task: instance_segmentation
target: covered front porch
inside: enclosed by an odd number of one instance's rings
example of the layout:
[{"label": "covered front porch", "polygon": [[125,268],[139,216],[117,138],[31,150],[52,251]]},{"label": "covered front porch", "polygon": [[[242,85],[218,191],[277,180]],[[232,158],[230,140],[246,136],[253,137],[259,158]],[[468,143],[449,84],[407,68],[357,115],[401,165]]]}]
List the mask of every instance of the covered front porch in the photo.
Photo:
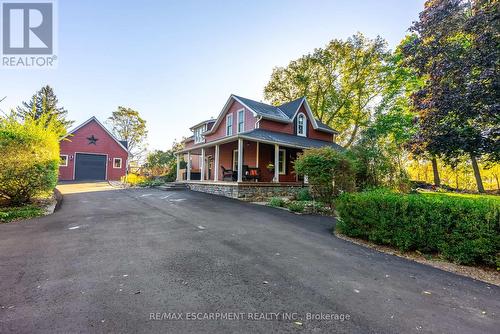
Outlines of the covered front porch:
[{"label": "covered front porch", "polygon": [[[177,157],[177,182],[211,184],[209,183],[230,184],[257,184],[263,186],[267,184],[274,185],[278,183],[285,185],[297,185],[303,183],[303,179],[294,173],[293,163],[302,150],[301,148],[287,146],[276,143],[270,143],[242,138],[237,138],[230,141],[212,144],[208,143],[179,151]],[[185,170],[180,168],[181,155],[187,163]]]}]

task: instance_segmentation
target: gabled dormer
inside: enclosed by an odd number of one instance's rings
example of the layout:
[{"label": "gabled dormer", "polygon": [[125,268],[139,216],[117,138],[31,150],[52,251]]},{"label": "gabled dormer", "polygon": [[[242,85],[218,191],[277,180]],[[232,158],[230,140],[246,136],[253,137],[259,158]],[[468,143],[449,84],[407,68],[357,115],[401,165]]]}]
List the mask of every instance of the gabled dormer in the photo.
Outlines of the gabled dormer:
[{"label": "gabled dormer", "polygon": [[211,129],[215,121],[214,119],[210,119],[199,123],[195,125],[190,128],[193,134],[193,138],[194,144],[199,144],[205,142],[205,138],[203,134],[207,131]]}]

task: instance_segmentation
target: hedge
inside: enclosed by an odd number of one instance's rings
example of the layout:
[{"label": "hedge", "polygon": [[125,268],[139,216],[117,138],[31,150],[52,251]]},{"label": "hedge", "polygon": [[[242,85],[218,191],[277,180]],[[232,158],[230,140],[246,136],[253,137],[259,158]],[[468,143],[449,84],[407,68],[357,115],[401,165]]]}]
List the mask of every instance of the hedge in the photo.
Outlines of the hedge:
[{"label": "hedge", "polygon": [[500,199],[476,197],[451,196],[444,194],[399,194],[386,191],[373,191],[360,193],[344,194],[336,201],[336,207],[339,217],[337,225],[338,231],[348,236],[360,238],[380,244],[395,246],[403,251],[417,250],[427,254],[438,253],[447,259],[460,264],[484,264],[490,266],[500,267]]},{"label": "hedge", "polygon": [[59,139],[57,133],[51,124],[47,124],[43,118],[38,120],[28,119],[21,122],[12,116],[10,117],[0,118],[0,195],[10,201],[11,204],[16,205],[28,202],[34,196],[53,190],[57,183],[59,163]]}]

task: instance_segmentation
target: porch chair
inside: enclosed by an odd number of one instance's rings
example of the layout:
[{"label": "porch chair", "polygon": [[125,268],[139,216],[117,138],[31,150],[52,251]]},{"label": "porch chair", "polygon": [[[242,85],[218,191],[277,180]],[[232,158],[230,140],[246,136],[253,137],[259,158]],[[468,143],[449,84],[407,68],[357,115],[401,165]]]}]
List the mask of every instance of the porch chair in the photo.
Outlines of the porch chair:
[{"label": "porch chair", "polygon": [[260,180],[260,169],[255,167],[248,167],[247,165],[247,168],[245,172],[245,179],[257,182]]},{"label": "porch chair", "polygon": [[225,178],[229,178],[230,181],[235,181],[235,172],[233,170],[227,169],[223,166],[221,165],[223,180],[224,181],[227,179]]}]

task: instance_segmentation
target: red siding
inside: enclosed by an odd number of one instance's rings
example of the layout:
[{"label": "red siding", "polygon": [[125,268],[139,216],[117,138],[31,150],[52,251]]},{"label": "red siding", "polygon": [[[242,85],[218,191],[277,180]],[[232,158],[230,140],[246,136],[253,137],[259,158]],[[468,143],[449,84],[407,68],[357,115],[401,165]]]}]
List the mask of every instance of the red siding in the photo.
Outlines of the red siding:
[{"label": "red siding", "polygon": [[[264,119],[260,121],[259,128],[271,131],[292,134],[296,134],[295,123],[282,123]],[[306,117],[307,121],[307,137],[313,139],[321,140],[331,142],[333,141],[333,135],[322,131],[315,130],[309,117],[305,109],[304,105],[302,105],[299,111],[303,113]]]},{"label": "red siding", "polygon": [[248,131],[254,129],[256,119],[253,115],[253,113],[245,108],[237,101],[233,101],[230,107],[224,115],[222,115],[222,120],[218,127],[213,134],[205,136],[206,142],[214,141],[214,140],[222,138],[226,136],[226,118],[228,114],[233,113],[233,135],[237,134],[237,111],[241,109],[245,109],[245,131]]},{"label": "red siding", "polygon": [[[67,140],[60,141],[60,155],[68,155],[68,166],[59,168],[59,180],[74,180],[74,166],[76,153],[82,153],[107,154],[107,180],[118,180],[127,173],[126,172],[128,154],[101,126],[93,120],[72,134],[74,136],[69,136]],[[113,158],[122,158],[122,168],[113,168]],[[87,137],[93,136],[98,139],[95,145],[89,144]]]},{"label": "red siding", "polygon": [[320,140],[332,142],[333,140],[333,134],[322,131],[315,130],[309,117],[303,104],[299,110],[299,112],[301,112],[306,116],[307,120],[307,136],[308,138]]},{"label": "red siding", "polygon": [[184,147],[186,148],[190,148],[190,147],[194,146],[194,140],[190,140],[190,141],[184,143]]},{"label": "red siding", "polygon": [[259,128],[271,131],[279,132],[283,133],[294,134],[294,128],[293,123],[282,123],[264,119],[262,119],[259,123]]}]

